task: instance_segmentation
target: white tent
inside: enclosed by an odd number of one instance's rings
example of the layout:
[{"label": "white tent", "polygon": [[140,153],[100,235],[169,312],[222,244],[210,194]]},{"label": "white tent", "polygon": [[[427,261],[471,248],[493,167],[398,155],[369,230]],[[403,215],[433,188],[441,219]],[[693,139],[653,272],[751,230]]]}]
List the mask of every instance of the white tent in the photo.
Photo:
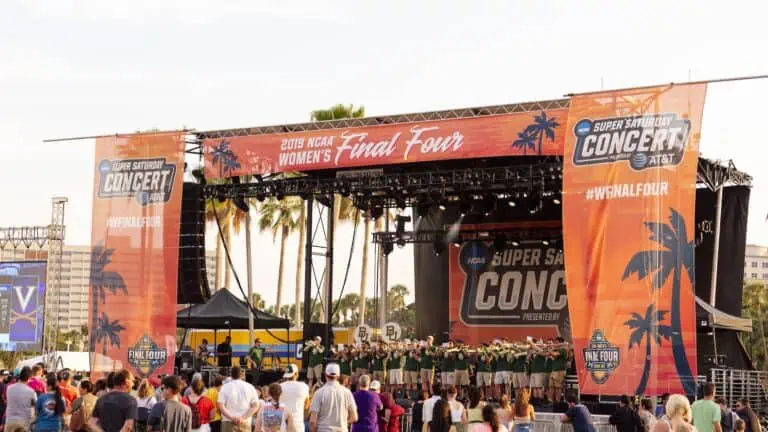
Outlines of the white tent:
[{"label": "white tent", "polygon": [[[70,352],[62,351],[53,353],[56,359],[56,370],[66,369],[70,369],[74,371],[82,371],[89,372],[90,370],[89,352]],[[45,356],[37,356],[32,358],[21,361],[17,366],[19,370],[25,366],[31,367],[39,363],[47,363]]]}]

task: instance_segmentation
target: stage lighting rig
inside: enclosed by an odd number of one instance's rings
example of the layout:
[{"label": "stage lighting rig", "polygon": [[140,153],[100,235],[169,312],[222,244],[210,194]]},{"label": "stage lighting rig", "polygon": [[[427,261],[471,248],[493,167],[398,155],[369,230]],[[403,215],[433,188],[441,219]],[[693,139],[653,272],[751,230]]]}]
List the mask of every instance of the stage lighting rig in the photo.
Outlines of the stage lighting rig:
[{"label": "stage lighting rig", "polygon": [[412,220],[410,216],[407,216],[399,215],[397,216],[396,217],[396,230],[395,232],[397,237],[402,238],[405,232],[405,225],[406,223],[411,221]]}]

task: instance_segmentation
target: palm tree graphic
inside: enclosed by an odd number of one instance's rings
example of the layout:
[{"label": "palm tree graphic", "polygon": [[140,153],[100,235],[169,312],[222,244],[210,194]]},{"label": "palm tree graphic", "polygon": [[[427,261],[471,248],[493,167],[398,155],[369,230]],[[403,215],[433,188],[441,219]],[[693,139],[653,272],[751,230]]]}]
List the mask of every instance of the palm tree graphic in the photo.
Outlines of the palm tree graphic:
[{"label": "palm tree graphic", "polygon": [[632,318],[624,323],[628,327],[633,330],[629,339],[629,349],[632,349],[634,345],[640,346],[644,337],[646,341],[646,351],[644,369],[643,375],[635,393],[637,395],[642,395],[646,388],[650,374],[651,364],[651,347],[654,340],[659,345],[661,345],[662,337],[669,341],[673,333],[670,326],[658,324],[663,321],[668,311],[659,310],[655,310],[655,304],[650,304],[647,309],[644,316],[634,312],[632,314]]},{"label": "palm tree graphic", "polygon": [[672,207],[670,213],[669,223],[649,222],[643,224],[652,232],[650,239],[660,244],[662,249],[637,252],[629,261],[622,277],[622,282],[636,272],[639,279],[643,279],[653,273],[652,290],[661,290],[671,274],[673,280],[671,308],[671,337],[675,367],[687,394],[693,394],[695,390],[695,381],[685,351],[682,333],[680,303],[682,273],[685,268],[688,279],[693,283],[694,243],[688,239],[684,218]]},{"label": "palm tree graphic", "polygon": [[534,141],[538,138],[538,155],[542,155],[543,140],[545,136],[549,141],[554,141],[555,137],[555,129],[561,125],[557,122],[555,117],[549,118],[548,119],[546,111],[541,111],[541,114],[534,116],[534,123],[530,124],[524,131],[533,136]]},{"label": "palm tree graphic", "polygon": [[241,166],[236,155],[232,150],[230,140],[222,139],[218,145],[214,145],[211,151],[212,157],[212,164],[217,167],[218,165],[219,177],[222,177],[227,174],[230,174],[233,170],[241,168]]},{"label": "palm tree graphic", "polygon": [[[111,262],[115,249],[107,249],[101,244],[97,244],[92,250],[90,278],[90,285],[92,292],[92,328],[96,330],[99,326],[99,303],[104,304],[106,301],[106,292],[109,291],[112,295],[116,294],[118,290],[127,294],[127,290],[125,282],[123,278],[118,272],[104,270]],[[96,333],[93,329],[90,336],[90,351],[94,353],[96,344]]]},{"label": "palm tree graphic", "polygon": [[530,126],[522,132],[518,132],[518,139],[513,142],[512,147],[514,149],[522,149],[524,155],[527,155],[527,150],[535,150],[535,144],[536,136],[529,130]]},{"label": "palm tree graphic", "polygon": [[102,343],[102,353],[106,358],[108,345],[120,348],[120,338],[119,334],[126,328],[121,325],[119,320],[110,320],[106,313],[102,313],[102,316],[97,319],[98,326],[93,330],[94,336],[93,336],[95,343]]}]

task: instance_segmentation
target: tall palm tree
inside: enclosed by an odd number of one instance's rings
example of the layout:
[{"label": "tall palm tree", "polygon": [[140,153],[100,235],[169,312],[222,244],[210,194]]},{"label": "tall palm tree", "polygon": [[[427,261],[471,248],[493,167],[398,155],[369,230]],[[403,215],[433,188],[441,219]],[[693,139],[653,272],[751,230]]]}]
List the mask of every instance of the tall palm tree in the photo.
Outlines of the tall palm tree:
[{"label": "tall palm tree", "polygon": [[[119,290],[127,295],[127,290],[125,282],[120,273],[112,271],[107,271],[106,268],[111,262],[115,249],[108,249],[103,246],[102,242],[93,247],[91,254],[91,265],[89,281],[90,287],[92,291],[91,298],[92,303],[91,320],[91,328],[95,329],[99,327],[99,303],[104,304],[106,301],[106,294],[108,290],[114,296]],[[95,331],[91,331],[89,347],[91,352],[95,351],[96,340],[95,335]]]},{"label": "tall palm tree", "polygon": [[389,288],[387,295],[387,306],[390,311],[396,311],[405,308],[405,298],[409,293],[408,288],[404,285],[400,284],[396,284]]},{"label": "tall palm tree", "polygon": [[287,239],[290,233],[296,230],[298,226],[296,215],[300,210],[302,203],[300,199],[293,197],[288,197],[281,200],[271,198],[264,202],[259,209],[260,216],[259,223],[259,230],[262,232],[271,231],[275,242],[279,233],[281,240],[278,276],[277,298],[276,299],[275,310],[279,311],[282,304],[283,278],[283,274],[286,245]]},{"label": "tall palm tree", "polygon": [[532,135],[534,139],[538,139],[538,155],[542,155],[542,150],[543,140],[545,136],[549,140],[554,141],[555,137],[555,130],[560,124],[556,121],[556,117],[548,118],[545,111],[541,111],[542,114],[534,116],[534,123],[529,125],[525,130]]},{"label": "tall palm tree", "polygon": [[[315,110],[311,112],[311,121],[327,121],[354,118],[361,118],[365,116],[365,110],[364,106],[355,107],[354,105],[350,105],[336,104],[327,109]],[[353,207],[352,201],[347,198],[336,195],[334,202],[333,214],[334,220],[334,239],[336,229],[341,221],[346,220],[344,214],[349,214],[349,212],[343,209]],[[367,261],[366,249],[364,245],[363,272],[361,281],[365,280],[366,275]],[[361,295],[365,297],[365,282],[361,282]],[[323,289],[323,297],[328,291]],[[323,313],[320,317],[325,318]],[[365,241],[367,244],[368,240],[366,237]],[[328,318],[327,321],[332,321]]]},{"label": "tall palm tree", "polygon": [[514,149],[522,149],[523,155],[527,155],[527,150],[535,150],[535,145],[536,137],[530,129],[526,129],[522,132],[518,132],[518,139],[513,142],[511,147]]},{"label": "tall palm tree", "polygon": [[253,308],[263,311],[265,308],[265,302],[261,296],[261,295],[257,293],[253,293],[251,299],[251,304]]},{"label": "tall palm tree", "polygon": [[[301,198],[298,220],[297,223],[298,225],[299,237],[295,281],[295,301],[294,305],[300,305],[302,301],[302,281],[304,265],[304,259],[306,236],[306,202]],[[302,321],[302,311],[301,307],[294,307],[293,311],[291,314],[294,318],[294,325],[300,326]]]},{"label": "tall palm tree", "polygon": [[646,341],[646,347],[644,371],[635,393],[637,395],[643,395],[647,386],[651,368],[651,353],[652,341],[655,341],[657,345],[661,345],[662,337],[668,341],[672,336],[672,327],[665,325],[660,325],[659,322],[663,321],[668,311],[659,310],[655,310],[655,304],[650,304],[647,309],[644,316],[634,312],[632,314],[632,318],[623,324],[633,330],[629,339],[629,349],[632,349],[634,345],[640,346],[644,337]]},{"label": "tall palm tree", "polygon": [[102,343],[102,353],[105,358],[107,355],[107,345],[115,346],[120,349],[120,333],[126,328],[121,325],[119,320],[110,320],[106,314],[102,312],[102,316],[98,318],[97,322],[98,322],[97,326],[93,331],[93,340],[97,343]]},{"label": "tall palm tree", "polygon": [[639,279],[643,279],[653,273],[652,290],[661,290],[667,280],[671,275],[673,280],[672,289],[671,314],[672,344],[674,363],[682,384],[687,394],[695,393],[695,381],[686,355],[681,324],[681,285],[684,269],[692,286],[694,277],[694,242],[688,239],[686,226],[683,217],[672,207],[670,213],[669,223],[651,222],[643,223],[651,233],[650,239],[660,244],[662,249],[643,251],[637,253],[629,260],[621,280],[626,280],[629,276],[636,273]]},{"label": "tall palm tree", "polygon": [[230,148],[231,142],[223,138],[218,145],[214,145],[211,150],[212,160],[212,164],[214,167],[218,166],[218,172],[220,178],[232,173],[230,172],[241,167],[236,154]]}]

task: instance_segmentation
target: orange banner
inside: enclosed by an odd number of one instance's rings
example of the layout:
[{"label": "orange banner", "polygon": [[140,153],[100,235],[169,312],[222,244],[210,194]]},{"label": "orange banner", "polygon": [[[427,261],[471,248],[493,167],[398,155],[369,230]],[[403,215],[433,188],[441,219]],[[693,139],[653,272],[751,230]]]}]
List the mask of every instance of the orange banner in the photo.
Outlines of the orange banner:
[{"label": "orange banner", "polygon": [[694,248],[695,186],[702,114],[706,90],[706,85],[681,85],[576,96],[571,100],[565,146],[563,185],[563,223],[569,310],[581,393],[612,395],[631,394],[694,393],[697,368],[694,283]]},{"label": "orange banner", "polygon": [[563,134],[567,109],[552,110],[524,112],[482,117],[388,125],[277,134],[266,134],[204,140],[205,174],[208,179],[256,174],[377,166],[456,159],[463,159],[517,155],[561,155],[563,151]]},{"label": "orange banner", "polygon": [[126,368],[141,377],[160,373],[173,374],[176,330],[176,306],[180,218],[184,156],[184,138],[177,133],[96,139],[96,148],[92,229],[92,249],[89,335],[91,356],[91,369],[96,377],[117,369]]}]

